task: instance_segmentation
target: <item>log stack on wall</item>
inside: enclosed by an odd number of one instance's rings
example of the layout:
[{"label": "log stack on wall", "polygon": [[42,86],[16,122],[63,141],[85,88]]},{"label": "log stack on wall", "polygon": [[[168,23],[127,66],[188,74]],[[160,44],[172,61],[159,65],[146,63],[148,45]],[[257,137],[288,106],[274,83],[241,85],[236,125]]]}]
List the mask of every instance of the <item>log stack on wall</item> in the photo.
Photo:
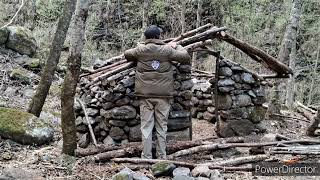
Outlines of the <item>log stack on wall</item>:
[{"label": "log stack on wall", "polygon": [[[140,120],[139,102],[134,95],[135,68],[131,68],[121,72],[121,77],[119,74],[106,78],[99,83],[89,86],[90,82],[90,77],[82,77],[80,83],[80,87],[78,95],[85,105],[87,113],[89,117],[89,122],[92,126],[95,136],[97,139],[98,143],[110,144],[110,145],[127,143],[128,142],[141,141]],[[191,79],[191,65],[175,65],[174,75],[175,79],[174,85],[176,92],[169,117],[168,126],[168,140],[189,140],[191,122],[190,119],[190,109],[192,105],[191,101],[192,95],[191,88],[193,87],[193,83]],[[90,143],[91,140],[89,131],[83,110],[77,106],[76,109],[76,125],[78,133],[79,146],[83,148],[87,147]]]},{"label": "log stack on wall", "polygon": [[228,60],[224,59],[219,62],[218,91],[218,107],[220,118],[218,123],[219,127],[217,132],[220,136],[224,137],[237,136],[241,136],[250,134],[254,132],[258,129],[256,125],[264,119],[267,109],[262,105],[266,102],[265,93],[265,87],[261,83],[256,76],[238,64]]}]

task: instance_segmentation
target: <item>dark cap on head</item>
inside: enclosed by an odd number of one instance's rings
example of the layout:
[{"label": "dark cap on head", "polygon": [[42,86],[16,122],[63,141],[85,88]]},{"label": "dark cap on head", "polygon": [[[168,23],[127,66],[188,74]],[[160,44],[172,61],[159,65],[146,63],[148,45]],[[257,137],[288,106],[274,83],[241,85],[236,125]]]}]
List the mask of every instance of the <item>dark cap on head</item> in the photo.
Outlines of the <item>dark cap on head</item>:
[{"label": "dark cap on head", "polygon": [[160,37],[161,29],[158,27],[154,25],[153,25],[146,29],[146,32],[145,30],[144,34],[147,40],[148,39],[159,39]]}]

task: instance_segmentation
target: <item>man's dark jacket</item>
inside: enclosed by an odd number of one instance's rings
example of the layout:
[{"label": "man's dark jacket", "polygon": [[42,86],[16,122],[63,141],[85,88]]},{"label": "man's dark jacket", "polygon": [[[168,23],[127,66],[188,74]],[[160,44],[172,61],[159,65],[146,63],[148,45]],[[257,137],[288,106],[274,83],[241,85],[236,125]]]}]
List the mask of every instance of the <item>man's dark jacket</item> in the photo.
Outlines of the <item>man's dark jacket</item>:
[{"label": "man's dark jacket", "polygon": [[124,55],[127,60],[132,61],[137,61],[137,65],[135,77],[135,92],[136,96],[149,97],[172,97],[174,92],[173,82],[174,84],[172,60],[184,64],[189,63],[191,58],[187,51],[183,47],[178,45],[176,49],[174,49],[169,45],[167,45],[160,40],[156,39],[147,39],[144,44],[139,44],[136,48],[125,51]]}]

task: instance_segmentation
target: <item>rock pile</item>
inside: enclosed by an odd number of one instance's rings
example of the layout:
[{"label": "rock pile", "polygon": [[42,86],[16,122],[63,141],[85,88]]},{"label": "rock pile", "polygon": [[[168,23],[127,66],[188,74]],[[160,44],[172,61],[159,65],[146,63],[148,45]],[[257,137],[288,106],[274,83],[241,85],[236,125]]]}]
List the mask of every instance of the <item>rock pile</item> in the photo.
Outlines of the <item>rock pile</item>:
[{"label": "rock pile", "polygon": [[[221,60],[219,63],[218,95],[218,105],[219,113],[221,118],[218,123],[219,127],[219,131],[218,134],[223,137],[237,136],[248,135],[256,130],[256,124],[263,120],[267,109],[262,105],[266,102],[265,95],[265,91],[264,87],[255,75],[251,73],[247,70],[238,64],[228,60]],[[215,80],[211,80],[212,84]]]},{"label": "rock pile", "polygon": [[[85,105],[89,118],[89,122],[93,127],[95,135],[99,143],[109,144],[111,145],[135,141],[141,141],[140,122],[140,116],[139,103],[134,94],[135,72],[134,67],[123,71],[110,77],[106,78],[99,83],[89,86],[90,82],[90,77],[81,77],[78,95]],[[175,78],[174,87],[176,91],[168,122],[168,140],[172,139],[177,140],[188,140],[190,136],[189,127],[191,126],[190,115],[190,110],[192,106],[191,100],[193,95],[191,90],[193,86],[193,82],[191,79],[191,65],[176,65],[174,69],[174,76]],[[79,141],[79,146],[84,148],[88,146],[90,142],[90,137],[86,119],[84,117],[84,113],[80,106],[76,106],[76,124]]]}]

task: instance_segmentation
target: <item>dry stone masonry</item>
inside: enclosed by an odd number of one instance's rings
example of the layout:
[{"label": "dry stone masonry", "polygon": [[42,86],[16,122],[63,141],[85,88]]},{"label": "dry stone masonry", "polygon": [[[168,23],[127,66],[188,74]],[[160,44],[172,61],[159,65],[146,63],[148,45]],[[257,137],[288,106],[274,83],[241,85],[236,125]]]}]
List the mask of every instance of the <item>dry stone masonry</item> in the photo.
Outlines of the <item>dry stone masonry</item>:
[{"label": "dry stone masonry", "polygon": [[[93,127],[94,133],[99,143],[110,144],[110,145],[119,144],[136,141],[141,141],[140,120],[139,102],[134,95],[135,71],[133,67],[120,74],[122,75],[117,74],[106,79],[92,86],[88,86],[90,83],[88,76],[81,79],[78,95],[86,106],[86,110],[89,117],[89,122]],[[191,123],[190,118],[190,110],[193,105],[191,101],[193,95],[191,90],[193,86],[193,82],[191,79],[191,65],[178,65],[174,67],[174,76],[175,78],[174,87],[176,91],[169,117],[168,124],[168,140],[189,140],[190,136]],[[80,106],[76,105],[76,125],[78,134],[79,146],[83,148],[87,147],[90,143],[90,135],[84,113]],[[99,68],[99,66],[94,67]]]},{"label": "dry stone masonry", "polygon": [[[219,126],[218,130],[218,134],[223,137],[238,136],[247,135],[259,130],[257,124],[263,120],[267,109],[262,105],[266,102],[265,95],[265,87],[261,83],[256,76],[238,64],[224,59],[219,62],[219,76],[217,86],[218,84],[218,107],[220,118],[217,124]],[[210,81],[214,84],[214,79]]]}]

